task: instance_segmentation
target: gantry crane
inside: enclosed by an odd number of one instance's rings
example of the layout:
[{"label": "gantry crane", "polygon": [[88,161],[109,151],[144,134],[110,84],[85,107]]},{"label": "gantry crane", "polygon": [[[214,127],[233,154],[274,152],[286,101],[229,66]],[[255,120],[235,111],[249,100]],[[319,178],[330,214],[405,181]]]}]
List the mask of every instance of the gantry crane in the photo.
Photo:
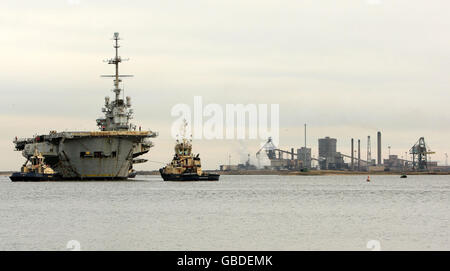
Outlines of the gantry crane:
[{"label": "gantry crane", "polygon": [[421,137],[414,145],[410,150],[409,153],[413,155],[413,161],[412,165],[414,170],[426,170],[428,169],[427,164],[427,156],[431,154],[435,154],[435,152],[429,150],[429,149],[425,142],[424,137]]}]

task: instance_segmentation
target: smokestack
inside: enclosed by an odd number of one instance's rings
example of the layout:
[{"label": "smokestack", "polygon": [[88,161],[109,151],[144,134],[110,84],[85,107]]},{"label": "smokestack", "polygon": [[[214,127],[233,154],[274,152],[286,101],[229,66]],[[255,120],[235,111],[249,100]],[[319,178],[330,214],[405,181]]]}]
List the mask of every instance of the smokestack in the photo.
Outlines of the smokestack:
[{"label": "smokestack", "polygon": [[304,132],[305,136],[304,134],[304,140],[305,146],[304,146],[306,150],[306,145],[307,147],[306,142],[306,122],[304,125]]},{"label": "smokestack", "polygon": [[354,140],[352,137],[351,142],[351,168],[353,171],[354,167]]},{"label": "smokestack", "polygon": [[360,170],[360,157],[361,159],[360,154],[360,139],[358,139],[358,159],[357,166],[359,172]]},{"label": "smokestack", "polygon": [[377,135],[377,164],[380,165],[382,164],[381,151],[381,132],[378,132]]}]

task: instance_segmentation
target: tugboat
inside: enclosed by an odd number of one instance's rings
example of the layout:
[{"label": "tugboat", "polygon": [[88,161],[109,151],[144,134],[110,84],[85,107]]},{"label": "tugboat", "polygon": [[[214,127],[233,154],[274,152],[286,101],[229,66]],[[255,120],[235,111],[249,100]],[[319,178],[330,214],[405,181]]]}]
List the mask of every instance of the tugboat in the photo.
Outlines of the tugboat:
[{"label": "tugboat", "polygon": [[218,181],[220,176],[219,174],[206,173],[202,172],[201,163],[198,153],[197,155],[192,154],[192,139],[187,139],[185,135],[187,125],[186,121],[184,121],[182,137],[181,140],[177,139],[177,143],[175,147],[175,154],[172,161],[168,165],[164,167],[159,170],[162,177],[164,181]]},{"label": "tugboat", "polygon": [[44,163],[44,158],[41,153],[35,150],[34,155],[29,158],[21,168],[21,172],[14,172],[10,177],[11,181],[15,182],[18,181],[49,181],[58,179],[60,176],[53,171],[49,166]]}]

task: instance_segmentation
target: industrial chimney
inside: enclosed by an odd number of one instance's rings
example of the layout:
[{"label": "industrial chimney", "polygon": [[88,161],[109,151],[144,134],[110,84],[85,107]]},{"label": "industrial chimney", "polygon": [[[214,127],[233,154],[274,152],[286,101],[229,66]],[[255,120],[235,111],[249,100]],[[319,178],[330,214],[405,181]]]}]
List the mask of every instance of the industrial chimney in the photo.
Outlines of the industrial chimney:
[{"label": "industrial chimney", "polygon": [[351,138],[351,167],[350,165],[351,170],[354,170],[354,140],[355,139]]},{"label": "industrial chimney", "polygon": [[381,149],[381,132],[378,131],[377,136],[377,164],[380,165],[382,164]]},{"label": "industrial chimney", "polygon": [[357,156],[358,154],[357,160],[358,158],[357,163],[357,167],[358,171],[362,170],[360,168],[361,165],[360,160],[361,162],[360,158],[361,160],[360,149],[360,139],[358,139],[358,152]]}]

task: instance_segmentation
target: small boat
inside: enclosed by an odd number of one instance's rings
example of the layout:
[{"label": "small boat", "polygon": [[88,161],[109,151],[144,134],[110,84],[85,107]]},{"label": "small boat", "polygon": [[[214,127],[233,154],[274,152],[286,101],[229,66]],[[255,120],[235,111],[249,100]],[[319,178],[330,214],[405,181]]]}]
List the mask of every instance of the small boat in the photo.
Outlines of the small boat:
[{"label": "small boat", "polygon": [[402,178],[407,178],[407,175],[405,174],[403,174],[399,177]]},{"label": "small boat", "polygon": [[27,159],[26,163],[22,167],[20,172],[14,172],[10,177],[11,181],[15,182],[20,181],[26,182],[29,181],[33,182],[34,181],[47,181],[56,180],[61,177],[53,171],[49,166],[44,163],[44,158],[41,153],[39,153],[35,149],[34,155]]},{"label": "small boat", "polygon": [[192,139],[187,139],[185,135],[186,128],[187,124],[185,120],[181,140],[177,139],[177,143],[175,146],[175,154],[171,162],[167,165],[159,170],[160,173],[164,181],[218,181],[220,176],[219,174],[210,173],[206,173],[202,171],[200,158],[198,153],[195,157],[192,153]]}]

